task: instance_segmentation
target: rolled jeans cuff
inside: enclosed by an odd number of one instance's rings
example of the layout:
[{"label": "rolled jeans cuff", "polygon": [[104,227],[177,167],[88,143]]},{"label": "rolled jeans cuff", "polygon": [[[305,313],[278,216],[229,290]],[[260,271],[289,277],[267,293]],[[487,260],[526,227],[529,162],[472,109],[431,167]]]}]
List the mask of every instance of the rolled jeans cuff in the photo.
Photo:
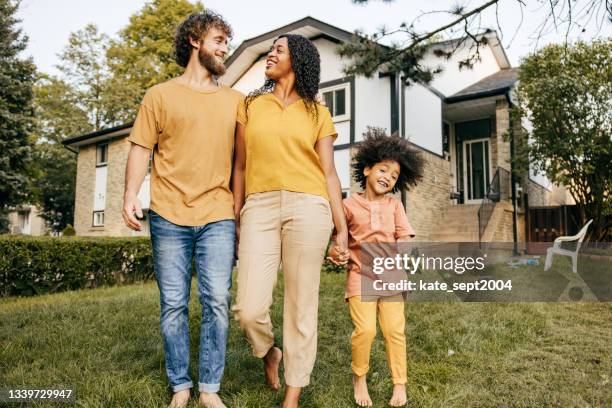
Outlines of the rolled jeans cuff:
[{"label": "rolled jeans cuff", "polygon": [[191,382],[188,382],[174,386],[171,387],[173,392],[174,393],[187,389],[189,389],[193,387],[193,382],[189,381]]},{"label": "rolled jeans cuff", "polygon": [[208,393],[217,393],[220,389],[220,385],[219,383],[215,384],[209,384],[199,383],[199,392]]}]

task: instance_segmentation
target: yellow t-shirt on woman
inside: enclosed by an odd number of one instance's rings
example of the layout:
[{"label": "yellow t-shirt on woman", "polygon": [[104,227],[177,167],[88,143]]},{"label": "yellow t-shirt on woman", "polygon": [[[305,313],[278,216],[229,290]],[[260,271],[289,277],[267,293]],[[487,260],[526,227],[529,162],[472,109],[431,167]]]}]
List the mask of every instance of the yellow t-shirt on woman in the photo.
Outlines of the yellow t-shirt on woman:
[{"label": "yellow t-shirt on woman", "polygon": [[322,196],[329,200],[324,173],[315,149],[317,141],[329,136],[336,138],[337,134],[329,110],[317,103],[318,117],[317,123],[307,110],[302,98],[286,107],[273,93],[267,93],[253,100],[248,107],[248,118],[245,108],[244,100],[238,105],[237,122],[245,126],[246,169],[245,180],[245,197],[253,193],[282,190],[307,193]]}]

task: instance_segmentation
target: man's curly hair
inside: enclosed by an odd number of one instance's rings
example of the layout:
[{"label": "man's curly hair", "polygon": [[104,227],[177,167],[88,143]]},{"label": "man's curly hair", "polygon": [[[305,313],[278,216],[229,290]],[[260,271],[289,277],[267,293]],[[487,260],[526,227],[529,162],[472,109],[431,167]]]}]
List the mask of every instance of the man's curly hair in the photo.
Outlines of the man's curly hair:
[{"label": "man's curly hair", "polygon": [[359,145],[357,151],[352,160],[353,180],[361,185],[362,189],[366,189],[366,177],[363,169],[372,167],[378,163],[389,160],[395,161],[399,164],[400,172],[396,183],[394,187],[391,191],[394,193],[401,190],[407,190],[414,186],[422,179],[423,175],[424,160],[418,150],[410,145],[406,139],[402,138],[397,135],[387,136],[383,128],[369,127],[363,135],[363,140]]},{"label": "man's curly hair", "polygon": [[189,40],[193,39],[198,41],[202,40],[210,28],[214,27],[219,29],[227,35],[228,39],[232,39],[233,33],[232,28],[222,16],[210,10],[206,10],[201,12],[191,14],[181,23],[177,29],[173,44],[175,60],[180,67],[186,67],[190,59],[193,48]]},{"label": "man's curly hair", "polygon": [[[282,34],[273,41],[275,42],[281,38],[287,38],[288,45],[291,62],[291,66],[296,78],[296,91],[303,100],[306,106],[308,113],[318,122],[317,96],[319,88],[320,76],[320,57],[317,48],[309,39],[304,36],[295,34]],[[272,92],[275,85],[275,81],[271,79],[266,79],[263,86],[255,90],[248,94],[245,100],[245,104],[248,116],[248,107],[256,98],[264,94]]]}]

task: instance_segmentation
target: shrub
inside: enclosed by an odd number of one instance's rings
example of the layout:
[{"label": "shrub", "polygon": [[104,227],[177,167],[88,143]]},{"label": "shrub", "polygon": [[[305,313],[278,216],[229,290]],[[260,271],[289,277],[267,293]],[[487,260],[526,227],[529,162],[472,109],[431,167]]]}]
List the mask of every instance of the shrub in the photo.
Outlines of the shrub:
[{"label": "shrub", "polygon": [[65,237],[71,236],[75,236],[76,234],[76,232],[74,228],[71,224],[67,224],[67,225],[62,231],[62,236],[67,236]]},{"label": "shrub", "polygon": [[124,238],[44,237],[20,237],[2,236],[0,240],[0,296],[25,296],[69,290],[143,281],[154,278],[150,242],[148,238]]}]

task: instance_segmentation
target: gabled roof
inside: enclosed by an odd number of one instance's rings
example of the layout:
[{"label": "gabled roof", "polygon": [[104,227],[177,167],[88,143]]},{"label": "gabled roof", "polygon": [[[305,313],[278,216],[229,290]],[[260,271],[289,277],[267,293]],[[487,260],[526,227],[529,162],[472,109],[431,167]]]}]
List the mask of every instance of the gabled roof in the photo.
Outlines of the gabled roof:
[{"label": "gabled roof", "polygon": [[510,90],[517,81],[518,80],[519,68],[510,68],[506,69],[503,69],[493,74],[488,76],[473,84],[446,98],[446,103],[453,103],[471,99],[502,94]]},{"label": "gabled roof", "polygon": [[316,38],[325,38],[334,42],[348,42],[352,41],[353,33],[339,28],[309,16],[301,19],[276,29],[244,41],[239,46],[232,54],[225,63],[227,70],[221,81],[231,87],[251,66],[251,65],[267,52],[272,45],[274,39],[284,33],[301,34],[311,39]]},{"label": "gabled roof", "polygon": [[[267,53],[275,38],[284,33],[301,34],[311,39],[324,38],[337,43],[352,41],[355,34],[309,16],[301,19],[276,29],[244,41],[239,46],[226,61],[227,72],[220,80],[228,86],[233,86],[248,69],[260,58]],[[510,63],[495,31],[481,34],[488,38],[488,42],[500,68],[504,69],[510,67]],[[433,47],[451,47],[458,39],[451,39],[430,44]],[[380,44],[381,48],[385,46]]]}]

